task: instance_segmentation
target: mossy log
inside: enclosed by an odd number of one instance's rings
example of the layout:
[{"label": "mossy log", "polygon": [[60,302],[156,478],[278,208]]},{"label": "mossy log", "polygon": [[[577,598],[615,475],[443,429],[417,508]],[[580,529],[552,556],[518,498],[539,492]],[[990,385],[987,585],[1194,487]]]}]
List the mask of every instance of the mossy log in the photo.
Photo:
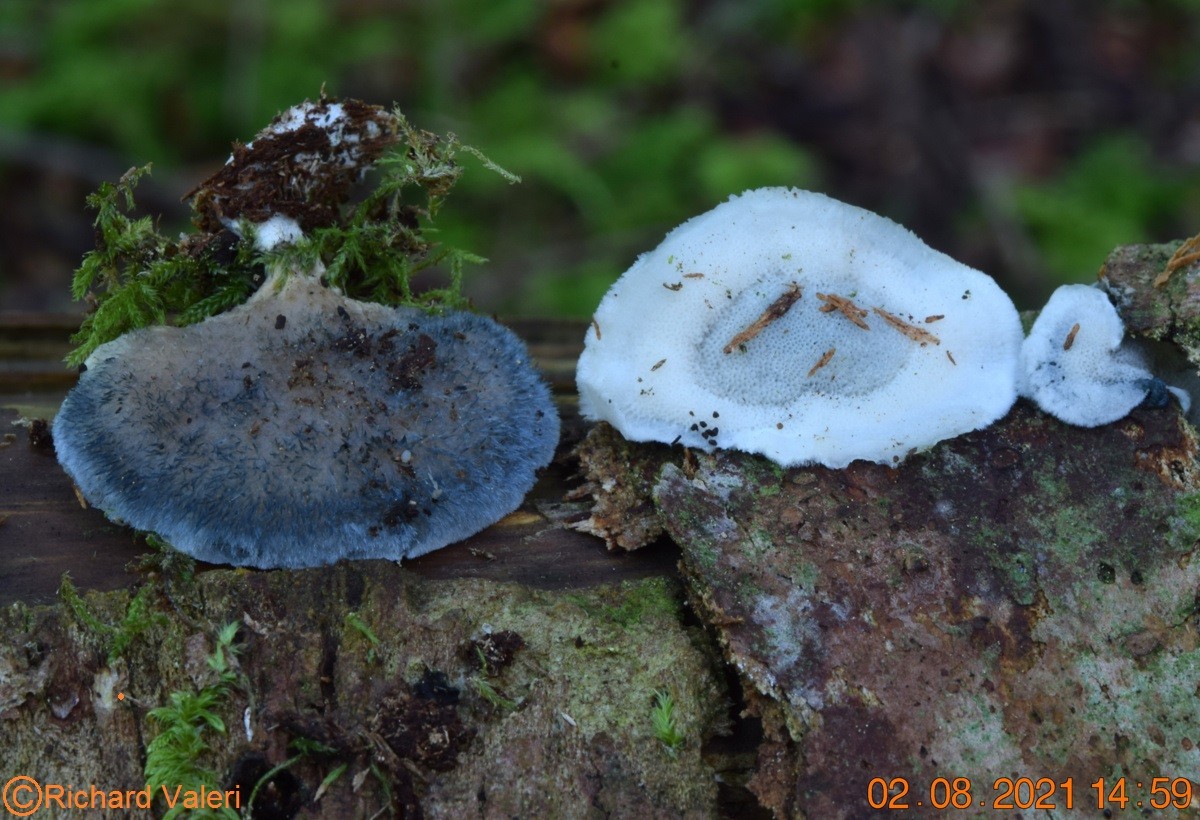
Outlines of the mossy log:
[{"label": "mossy log", "polygon": [[[591,812],[640,817],[712,816],[718,790],[712,767],[701,757],[702,741],[724,722],[724,683],[700,627],[684,627],[679,585],[663,577],[557,593],[484,580],[430,581],[388,562],[372,561],[297,572],[206,571],[191,578],[154,579],[138,590],[72,595],[56,606],[12,605],[0,617],[0,737],[6,774],[34,776],[40,783],[109,790],[141,789],[164,751],[146,750],[167,722],[150,713],[183,694],[211,691],[218,677],[210,665],[216,632],[224,623],[237,625],[235,681],[208,711],[220,721],[200,733],[208,748],[185,750],[194,767],[211,772],[211,786],[235,792],[243,810],[258,783],[254,817],[489,816],[585,817]],[[669,747],[656,737],[652,716],[658,691],[671,694],[680,744]],[[174,779],[194,781],[186,765]],[[291,759],[295,763],[271,776],[269,770]],[[156,788],[156,809],[169,806]]]},{"label": "mossy log", "polygon": [[[150,713],[193,695],[217,697],[198,732],[207,748],[192,751],[175,779],[236,792],[244,809],[257,783],[254,817],[491,816],[712,816],[738,798],[725,794],[745,756],[713,750],[709,740],[728,731],[731,706],[716,646],[686,610],[674,552],[665,544],[646,555],[612,556],[598,540],[564,529],[560,522],[578,517],[579,505],[562,502],[572,469],[565,459],[584,429],[565,398],[563,453],[519,511],[471,539],[399,566],[384,561],[356,562],[300,572],[230,570],[199,565],[152,550],[142,537],[81,506],[46,441],[8,424],[18,417],[50,414],[64,382],[41,377],[56,372],[70,322],[24,321],[0,352],[10,398],[0,416],[9,432],[0,444],[0,686],[0,775],[35,777],[39,782],[124,791],[141,789],[162,759],[152,745],[168,726]],[[563,393],[582,328],[549,322],[520,325],[550,382]],[[234,623],[238,650],[232,683],[224,686],[210,664],[221,629]],[[670,744],[661,739],[655,723],[659,692],[672,701]],[[25,393],[47,383],[55,392]],[[155,811],[169,807],[156,791]]]},{"label": "mossy log", "polygon": [[[636,548],[645,534],[665,530],[682,551],[681,567],[694,608],[717,635],[729,664],[737,669],[749,712],[761,718],[765,735],[750,788],[778,816],[857,817],[894,800],[912,816],[941,816],[950,797],[982,813],[1019,806],[1031,792],[1053,816],[1092,816],[1120,807],[1090,784],[1124,778],[1129,805],[1163,803],[1164,793],[1149,793],[1155,781],[1178,788],[1169,808],[1194,817],[1200,807],[1200,717],[1195,708],[1200,687],[1200,562],[1200,471],[1196,434],[1177,406],[1136,410],[1124,420],[1095,429],[1071,428],[1021,400],[1003,421],[942,443],[893,469],[857,461],[847,469],[782,469],[760,458],[733,452],[698,453],[658,446],[632,445],[602,424],[579,447],[588,491],[597,498],[592,517],[577,526],[606,538],[612,548]],[[1105,267],[1105,282],[1141,336],[1177,345],[1194,358],[1200,327],[1191,294],[1200,288],[1196,271],[1181,272],[1163,289],[1151,284],[1176,246],[1118,249]],[[1008,784],[1029,777],[1028,789],[1018,796]]]},{"label": "mossy log", "polygon": [[[1092,782],[1124,777],[1129,804],[1149,804],[1154,777],[1200,794],[1200,720],[1194,707],[1200,687],[1200,563],[1200,476],[1196,433],[1175,407],[1139,409],[1122,421],[1091,430],[1069,427],[1021,401],[1002,422],[914,455],[896,469],[856,462],[845,470],[778,467],[757,456],[628,443],[604,424],[587,431],[572,419],[554,476],[509,524],[405,566],[369,561],[301,572],[183,571],[169,566],[122,575],[108,590],[37,606],[20,597],[2,616],[7,643],[0,651],[0,747],[16,751],[11,774],[132,789],[144,783],[148,745],[164,728],[148,711],[214,686],[214,637],[224,624],[237,623],[237,662],[216,710],[225,731],[205,730],[207,749],[195,755],[218,787],[253,791],[274,816],[514,816],[744,816],[766,809],[780,817],[860,817],[883,796],[906,803],[908,816],[942,816],[931,804],[970,787],[971,813],[990,815],[1031,793],[1004,795],[1004,779],[1028,778],[1049,816],[1099,816],[1103,811]],[[1185,268],[1157,289],[1152,283],[1176,246],[1117,250],[1103,275],[1132,331],[1197,360],[1200,323],[1189,312],[1200,277]],[[656,692],[670,694],[683,744],[669,747],[655,728]],[[12,532],[30,533],[21,509],[11,507],[4,571],[14,572]],[[584,486],[569,490],[570,448],[581,465]],[[733,804],[739,781],[748,781],[754,802]],[[627,582],[603,585],[605,560]],[[568,540],[603,537],[611,553]],[[1197,817],[1200,798],[1169,810]]]}]

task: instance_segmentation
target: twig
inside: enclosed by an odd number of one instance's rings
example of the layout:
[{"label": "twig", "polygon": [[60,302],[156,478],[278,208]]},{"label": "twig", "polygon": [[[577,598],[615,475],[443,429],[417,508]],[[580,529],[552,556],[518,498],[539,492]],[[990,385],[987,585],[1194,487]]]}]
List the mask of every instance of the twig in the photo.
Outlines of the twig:
[{"label": "twig", "polygon": [[922,345],[929,343],[940,345],[940,339],[927,331],[903,321],[898,317],[875,306],[873,311],[899,332]]},{"label": "twig", "polygon": [[865,330],[871,329],[862,319],[869,314],[867,310],[860,308],[849,299],[831,294],[816,293],[817,298],[826,303],[818,309],[824,313],[838,311],[858,327]]},{"label": "twig", "polygon": [[1063,350],[1066,351],[1070,350],[1080,329],[1080,323],[1075,323],[1067,335],[1063,344]]},{"label": "twig", "polygon": [[815,373],[826,365],[832,358],[836,352],[836,348],[831,348],[823,354],[814,366],[808,372],[807,377],[811,378]]},{"label": "twig", "polygon": [[1170,259],[1161,273],[1153,281],[1154,288],[1162,288],[1167,284],[1173,274],[1178,270],[1200,260],[1200,234],[1183,242]]},{"label": "twig", "polygon": [[734,348],[742,346],[757,336],[771,323],[784,316],[787,312],[801,297],[801,290],[798,284],[792,282],[784,293],[768,306],[764,312],[751,324],[733,337],[723,349],[724,354],[730,354]]}]

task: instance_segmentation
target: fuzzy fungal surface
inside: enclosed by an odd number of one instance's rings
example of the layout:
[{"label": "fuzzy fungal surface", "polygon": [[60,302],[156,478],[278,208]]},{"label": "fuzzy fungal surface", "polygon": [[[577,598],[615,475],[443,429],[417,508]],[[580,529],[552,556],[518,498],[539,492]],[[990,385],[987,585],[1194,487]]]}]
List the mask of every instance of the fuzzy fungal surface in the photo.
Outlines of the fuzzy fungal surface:
[{"label": "fuzzy fungal surface", "polygon": [[[729,661],[738,669],[750,711],[762,718],[765,734],[751,788],[778,816],[857,817],[867,813],[871,778],[906,778],[911,816],[937,816],[928,792],[935,777],[970,778],[975,808],[1002,795],[992,787],[1000,777],[1073,779],[1076,811],[1096,778],[1124,776],[1144,782],[1143,802],[1152,777],[1193,777],[1200,766],[1200,720],[1194,708],[1200,663],[1196,589],[1200,588],[1200,563],[1193,559],[1200,532],[1196,437],[1176,408],[1138,409],[1121,422],[1093,429],[1072,428],[1022,402],[999,424],[940,444],[896,469],[858,462],[844,470],[776,467],[760,457],[734,452],[654,454],[625,469],[659,470],[652,494],[662,525],[682,549],[685,580],[698,615],[715,629]],[[593,444],[612,433],[594,430]],[[602,463],[593,447],[590,464]]]},{"label": "fuzzy fungal surface", "polygon": [[552,459],[560,427],[550,395],[515,334],[487,318],[459,311],[432,317],[415,308],[386,306],[346,299],[307,275],[292,274],[276,292],[270,283],[247,304],[194,326],[143,328],[98,348],[54,420],[54,436],[59,460],[90,501],[113,518],[161,535],[181,551],[210,562],[259,567],[312,567],[348,558],[412,558],[474,534],[516,508],[534,483],[536,471]]},{"label": "fuzzy fungal surface", "polygon": [[[662,578],[558,593],[484,581],[425,581],[386,561],[293,572],[255,573],[213,570],[190,579],[153,579],[133,600],[128,592],[93,593],[50,607],[13,606],[0,614],[0,734],[9,771],[36,773],[43,782],[103,784],[115,789],[141,788],[146,749],[164,727],[147,712],[172,702],[172,694],[210,691],[217,678],[209,663],[216,635],[225,624],[238,624],[232,684],[209,708],[223,731],[207,723],[201,733],[207,749],[194,750],[184,762],[210,774],[211,787],[239,789],[243,807],[255,785],[273,766],[294,762],[260,786],[254,817],[596,817],[706,817],[716,814],[717,775],[701,756],[701,743],[723,725],[726,696],[713,647],[700,629],[683,626],[680,585]],[[683,743],[671,751],[656,738],[652,718],[656,690],[670,693]]]}]

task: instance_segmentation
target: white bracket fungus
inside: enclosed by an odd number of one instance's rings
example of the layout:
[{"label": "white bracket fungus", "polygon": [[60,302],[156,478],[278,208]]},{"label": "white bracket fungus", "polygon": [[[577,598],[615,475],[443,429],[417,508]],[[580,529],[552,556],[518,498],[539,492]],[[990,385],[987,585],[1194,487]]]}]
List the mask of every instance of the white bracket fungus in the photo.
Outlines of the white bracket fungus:
[{"label": "white bracket fungus", "polygon": [[1113,305],[1102,291],[1086,285],[1067,285],[1057,289],[1039,315],[1021,349],[1021,395],[1032,399],[1042,409],[1063,421],[1080,426],[1093,427],[1119,420],[1148,398],[1153,404],[1164,405],[1172,393],[1179,399],[1186,414],[1191,400],[1186,392],[1166,385],[1152,375],[1145,354],[1137,347],[1123,341],[1124,327]]},{"label": "white bracket fungus", "polygon": [[186,328],[157,326],[134,331],[96,349],[54,421],[53,434],[59,460],[87,498],[111,517],[161,535],[177,548],[205,561],[257,567],[303,567],[333,563],[341,558],[412,558],[469,536],[515,509],[534,483],[536,470],[550,462],[560,427],[550,394],[514,333],[485,317],[458,311],[438,318],[413,308],[396,308],[346,299],[320,283],[315,273],[272,277],[245,305]]},{"label": "white bracket fungus", "polygon": [[794,189],[770,188],[747,192],[675,228],[657,249],[640,257],[603,298],[588,332],[577,375],[582,413],[589,419],[610,421],[629,440],[680,443],[692,447],[726,447],[761,453],[783,465],[818,464],[841,468],[856,459],[892,464],[941,440],[991,424],[1009,410],[1016,397],[1017,366],[1022,334],[1016,308],[991,278],[933,250],[891,220],[818,194]]}]

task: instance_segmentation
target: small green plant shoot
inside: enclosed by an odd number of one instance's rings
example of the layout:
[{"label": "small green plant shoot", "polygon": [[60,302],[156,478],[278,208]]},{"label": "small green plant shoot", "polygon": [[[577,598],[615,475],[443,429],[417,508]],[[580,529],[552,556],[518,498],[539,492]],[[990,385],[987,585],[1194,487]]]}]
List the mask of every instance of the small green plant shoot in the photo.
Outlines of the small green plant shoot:
[{"label": "small green plant shoot", "polygon": [[677,725],[675,718],[675,704],[669,693],[660,690],[655,692],[655,700],[651,715],[652,726],[656,737],[666,748],[673,757],[682,744],[684,737]]},{"label": "small green plant shoot", "polygon": [[[233,662],[239,650],[235,643],[239,623],[233,622],[223,628],[217,637],[215,650],[208,658],[208,664],[218,676],[217,681],[196,692],[175,691],[170,694],[169,705],[153,709],[148,716],[163,728],[147,745],[144,771],[147,785],[155,795],[198,792],[202,787],[209,791],[221,792],[219,775],[203,765],[200,760],[209,747],[204,737],[206,729],[224,735],[227,727],[217,711],[224,705],[230,690],[241,683]],[[233,820],[239,816],[232,808],[198,811],[187,809],[180,803],[167,810],[163,817],[170,819],[187,813],[189,817],[221,818]]]}]

